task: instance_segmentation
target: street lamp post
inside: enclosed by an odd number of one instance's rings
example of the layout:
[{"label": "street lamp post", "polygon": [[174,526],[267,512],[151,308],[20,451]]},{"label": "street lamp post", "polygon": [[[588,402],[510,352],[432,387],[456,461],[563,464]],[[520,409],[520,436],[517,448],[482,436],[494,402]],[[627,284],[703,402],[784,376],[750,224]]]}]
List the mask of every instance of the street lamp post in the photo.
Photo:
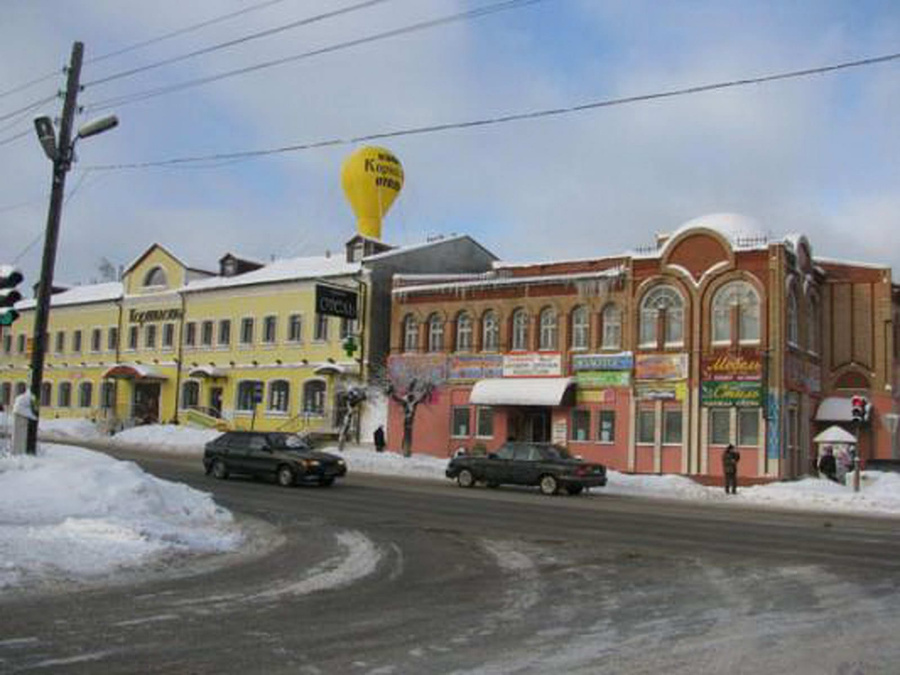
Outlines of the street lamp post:
[{"label": "street lamp post", "polygon": [[26,441],[26,453],[34,455],[36,451],[40,396],[46,347],[45,343],[60,221],[64,195],[66,174],[70,170],[74,157],[74,145],[77,140],[101,133],[117,125],[117,120],[113,115],[86,125],[72,139],[72,125],[76,109],[84,47],[82,42],[74,42],[68,72],[67,82],[58,143],[55,138],[52,121],[46,116],[35,119],[35,129],[44,152],[53,163],[52,185],[47,220],[40,278],[37,292],[31,363],[31,386],[30,391],[35,415],[29,420]]}]

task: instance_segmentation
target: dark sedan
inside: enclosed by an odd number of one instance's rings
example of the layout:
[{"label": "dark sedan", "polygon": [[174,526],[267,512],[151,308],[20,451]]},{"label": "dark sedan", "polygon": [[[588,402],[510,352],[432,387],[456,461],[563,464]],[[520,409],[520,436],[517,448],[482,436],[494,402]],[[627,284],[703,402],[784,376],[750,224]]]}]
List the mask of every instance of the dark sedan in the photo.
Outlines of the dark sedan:
[{"label": "dark sedan", "polygon": [[543,494],[552,495],[563,489],[572,495],[580,494],[585,487],[604,486],[607,482],[605,465],[597,463],[588,463],[573,457],[562,447],[542,443],[520,442],[508,442],[497,451],[486,456],[461,455],[452,459],[446,470],[446,477],[456,480],[461,487],[471,487],[482,481],[492,488],[502,484],[531,485],[539,486]]},{"label": "dark sedan", "polygon": [[226,479],[232,473],[275,478],[280,485],[287,487],[303,482],[314,482],[324,486],[331,486],[336,478],[344,476],[347,470],[345,460],[332,454],[315,451],[298,435],[280,432],[259,432],[233,431],[225,433],[205,445],[203,461],[206,472],[219,479]]}]

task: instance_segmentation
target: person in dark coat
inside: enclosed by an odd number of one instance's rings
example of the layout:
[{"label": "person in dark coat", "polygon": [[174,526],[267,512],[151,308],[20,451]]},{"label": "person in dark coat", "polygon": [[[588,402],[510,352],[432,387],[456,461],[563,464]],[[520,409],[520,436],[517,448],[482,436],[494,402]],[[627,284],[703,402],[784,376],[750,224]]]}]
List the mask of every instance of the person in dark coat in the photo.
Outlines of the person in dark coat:
[{"label": "person in dark coat", "polygon": [[374,432],[373,436],[376,452],[383,452],[385,447],[385,434],[382,426],[379,426]]},{"label": "person in dark coat", "polygon": [[723,470],[725,482],[725,490],[726,494],[736,494],[737,490],[737,474],[738,464],[740,460],[740,454],[735,448],[733,444],[728,444],[722,456]]},{"label": "person in dark coat", "polygon": [[820,473],[830,480],[838,482],[837,473],[837,462],[832,449],[830,446],[826,446],[822,455],[819,460],[818,469]]}]

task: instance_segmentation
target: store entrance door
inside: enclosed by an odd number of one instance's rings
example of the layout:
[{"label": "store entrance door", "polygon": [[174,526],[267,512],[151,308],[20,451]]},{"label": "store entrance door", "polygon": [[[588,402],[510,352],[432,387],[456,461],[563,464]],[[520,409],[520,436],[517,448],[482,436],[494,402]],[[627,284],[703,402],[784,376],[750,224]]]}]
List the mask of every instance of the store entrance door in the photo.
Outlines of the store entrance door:
[{"label": "store entrance door", "polygon": [[519,408],[512,411],[509,418],[509,434],[512,440],[520,441],[548,443],[551,439],[551,412],[549,408]]},{"label": "store entrance door", "polygon": [[222,387],[211,387],[209,393],[209,407],[214,413],[215,417],[221,418],[222,414],[222,397],[223,391]]},{"label": "store entrance door", "polygon": [[134,387],[133,408],[133,416],[138,424],[150,424],[159,422],[159,409],[160,387],[160,383],[135,383]]}]

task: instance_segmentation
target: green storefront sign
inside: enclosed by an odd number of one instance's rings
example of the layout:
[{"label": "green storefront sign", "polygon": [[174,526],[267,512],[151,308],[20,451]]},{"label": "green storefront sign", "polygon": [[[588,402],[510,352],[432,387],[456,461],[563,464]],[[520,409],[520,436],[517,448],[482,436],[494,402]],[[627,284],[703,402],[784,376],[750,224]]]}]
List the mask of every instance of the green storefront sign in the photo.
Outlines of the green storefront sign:
[{"label": "green storefront sign", "polygon": [[580,387],[628,387],[630,384],[630,371],[590,371],[588,372],[577,372],[575,376],[576,382]]},{"label": "green storefront sign", "polygon": [[761,406],[763,402],[761,382],[733,381],[704,381],[701,385],[701,403],[705,406],[736,406],[757,407]]}]

